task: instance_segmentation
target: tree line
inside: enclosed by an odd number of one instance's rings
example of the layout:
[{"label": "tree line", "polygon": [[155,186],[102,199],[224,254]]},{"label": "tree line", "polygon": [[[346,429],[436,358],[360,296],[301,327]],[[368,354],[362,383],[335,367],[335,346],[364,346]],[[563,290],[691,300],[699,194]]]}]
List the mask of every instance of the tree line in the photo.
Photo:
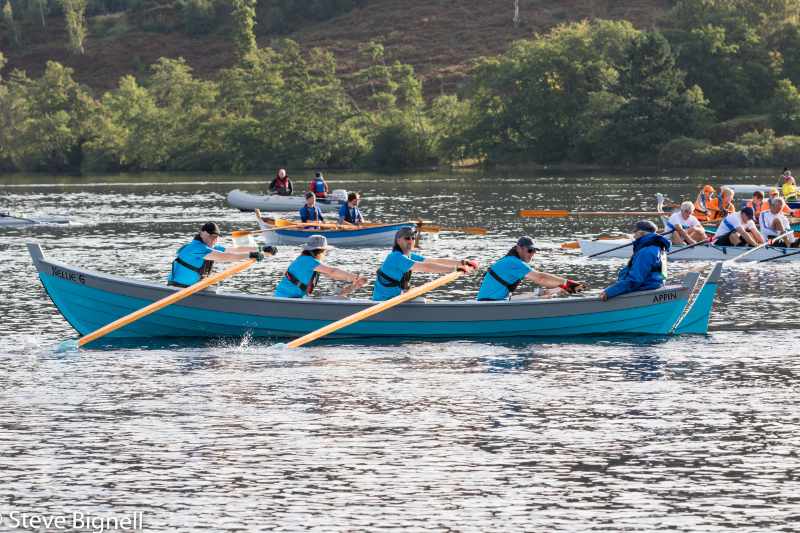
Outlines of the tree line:
[{"label": "tree line", "polygon": [[212,80],[197,79],[183,59],[159,59],[145,81],[123,76],[116,89],[97,97],[73,80],[71,70],[51,61],[37,80],[15,71],[0,79],[0,166],[6,169],[64,171],[169,170],[259,171],[276,166],[405,168],[472,160],[493,164],[550,164],[564,162],[613,165],[712,166],[792,165],[800,162],[800,5],[794,0],[678,0],[660,30],[639,30],[626,21],[592,20],[561,25],[544,34],[514,43],[504,55],[478,60],[461,92],[425,100],[421,81],[411,66],[390,60],[379,42],[366,43],[360,50],[365,67],[344,79],[338,76],[334,56],[322,48],[304,52],[290,39],[260,49],[255,42],[256,0],[231,0],[231,33],[238,55],[236,63]]}]

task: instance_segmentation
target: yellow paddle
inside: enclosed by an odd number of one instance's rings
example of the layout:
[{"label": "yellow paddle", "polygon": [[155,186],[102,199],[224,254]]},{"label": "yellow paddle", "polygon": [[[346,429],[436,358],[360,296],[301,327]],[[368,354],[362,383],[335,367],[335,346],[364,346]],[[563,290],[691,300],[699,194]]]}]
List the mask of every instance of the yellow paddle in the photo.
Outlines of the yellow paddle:
[{"label": "yellow paddle", "polygon": [[76,350],[80,347],[120,328],[164,308],[225,279],[248,268],[255,263],[257,259],[249,259],[224,271],[200,280],[200,281],[136,311],[114,321],[76,340],[74,339],[63,341],[57,348],[57,352]]},{"label": "yellow paddle", "polygon": [[332,323],[292,341],[286,345],[289,348],[296,348],[350,325],[412,299],[420,296],[436,288],[451,282],[460,277],[464,273],[461,271],[455,271],[430,282],[410,290],[402,294],[390,299],[379,303]]}]

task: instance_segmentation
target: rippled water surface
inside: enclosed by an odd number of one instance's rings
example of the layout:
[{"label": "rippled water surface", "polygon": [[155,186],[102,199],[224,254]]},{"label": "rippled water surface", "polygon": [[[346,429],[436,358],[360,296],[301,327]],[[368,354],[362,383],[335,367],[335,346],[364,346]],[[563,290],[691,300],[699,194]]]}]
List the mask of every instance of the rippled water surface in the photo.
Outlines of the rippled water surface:
[{"label": "rippled water surface", "polygon": [[[178,343],[167,339],[104,344],[75,353],[56,354],[53,346],[76,335],[45,296],[23,243],[39,241],[46,254],[65,262],[138,279],[163,281],[174,253],[207,220],[217,220],[225,231],[255,227],[253,215],[228,208],[224,197],[231,188],[264,189],[261,177],[125,175],[84,178],[6,176],[0,179],[0,210],[68,215],[72,225],[0,230],[0,322],[4,334],[0,338],[0,531],[14,530],[7,513],[122,515],[141,510],[145,531],[399,530],[476,531],[800,531],[800,356],[798,264],[734,264],[725,269],[708,336],[572,338],[468,341],[369,343],[325,343],[293,351],[274,346],[275,340],[240,338]],[[481,174],[468,172],[393,176],[333,175],[332,186],[364,192],[363,209],[368,218],[387,221],[420,217],[444,224],[488,227],[488,237],[443,233],[422,243],[428,256],[473,257],[485,264],[502,256],[519,234],[532,234],[545,249],[534,261],[540,269],[585,280],[596,291],[610,283],[623,260],[589,260],[557,246],[566,239],[627,230],[633,220],[616,218],[526,220],[515,216],[520,208],[558,208],[591,210],[654,209],[656,191],[677,200],[693,195],[703,178],[695,176]],[[282,246],[279,255],[225,282],[225,289],[269,294],[297,250]],[[372,276],[386,251],[336,249],[330,254],[330,263]],[[480,280],[474,276],[435,292],[431,299],[473,298]],[[672,262],[671,275],[677,280],[690,268],[708,268],[709,264]],[[765,175],[737,180],[754,183],[775,181]],[[332,283],[321,283],[320,292],[334,291]]]}]

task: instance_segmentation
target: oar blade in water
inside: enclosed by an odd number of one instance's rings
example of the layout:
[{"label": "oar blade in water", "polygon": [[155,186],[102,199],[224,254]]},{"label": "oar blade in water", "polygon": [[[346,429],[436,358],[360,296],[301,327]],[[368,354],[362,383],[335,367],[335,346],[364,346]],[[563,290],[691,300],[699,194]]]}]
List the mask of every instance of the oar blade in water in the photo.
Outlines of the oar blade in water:
[{"label": "oar blade in water", "polygon": [[61,342],[56,348],[56,352],[59,353],[74,351],[78,350],[80,346],[78,339],[70,339]]}]

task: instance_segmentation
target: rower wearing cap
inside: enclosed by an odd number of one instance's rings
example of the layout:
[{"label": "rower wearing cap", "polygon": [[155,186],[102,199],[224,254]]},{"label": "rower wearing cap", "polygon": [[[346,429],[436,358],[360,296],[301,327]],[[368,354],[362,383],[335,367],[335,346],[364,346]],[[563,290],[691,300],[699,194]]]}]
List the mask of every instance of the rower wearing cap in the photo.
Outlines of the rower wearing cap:
[{"label": "rower wearing cap", "polygon": [[626,293],[656,289],[662,287],[667,275],[666,270],[667,262],[666,253],[671,247],[670,241],[663,236],[658,234],[656,225],[648,220],[642,220],[636,223],[634,230],[633,254],[625,267],[620,271],[617,282],[603,290],[600,295],[600,299],[604,301]]},{"label": "rower wearing cap", "polygon": [[756,215],[751,207],[745,207],[738,213],[731,213],[724,218],[718,227],[715,233],[715,244],[721,246],[757,246],[765,242],[763,237],[756,227],[754,220]]},{"label": "rower wearing cap", "polygon": [[671,240],[673,244],[692,244],[705,239],[705,231],[702,225],[699,221],[692,213],[694,209],[694,205],[689,201],[685,201],[680,206],[679,210],[671,214],[665,225],[667,230],[672,230]]},{"label": "rower wearing cap", "polygon": [[275,290],[274,296],[288,298],[302,298],[312,294],[321,274],[336,280],[351,282],[350,290],[360,288],[366,284],[367,279],[351,272],[324,264],[325,254],[334,247],[328,245],[326,237],[319,235],[311,235],[303,246],[301,255],[296,258],[290,265]]},{"label": "rower wearing cap", "polygon": [[169,286],[187,287],[209,276],[215,262],[232,262],[251,258],[261,261],[265,257],[263,252],[274,255],[278,250],[271,246],[264,247],[260,250],[254,247],[241,247],[225,248],[217,243],[220,236],[219,226],[213,222],[208,222],[201,227],[199,232],[191,242],[181,247],[172,263],[172,267],[167,282]]},{"label": "rower wearing cap", "polygon": [[[791,225],[786,215],[782,213],[785,202],[781,197],[776,197],[769,200],[770,209],[763,212],[758,216],[760,230],[764,239],[770,240],[789,231]],[[797,247],[800,241],[796,240],[792,232],[782,238],[780,243],[774,243],[777,245],[783,245],[787,247]]]},{"label": "rower wearing cap", "polygon": [[[780,194],[778,188],[772,187],[769,192],[769,198],[766,200],[770,200],[773,198],[780,198]],[[782,213],[788,215],[792,213],[791,208],[784,202],[782,210]]]},{"label": "rower wearing cap", "polygon": [[399,295],[409,289],[411,272],[449,273],[458,270],[470,273],[479,266],[475,260],[432,259],[413,252],[415,244],[415,231],[412,227],[404,226],[396,232],[392,251],[386,257],[377,273],[372,297],[373,301],[384,301]]},{"label": "rower wearing cap", "polygon": [[714,186],[709,185],[705,185],[702,191],[698,195],[694,205],[694,214],[698,219],[707,220],[714,215],[709,210],[718,208],[718,199],[716,198]]},{"label": "rower wearing cap", "polygon": [[[311,222],[320,222],[324,221],[324,217],[320,208],[316,204],[316,196],[311,192],[306,192],[305,194],[306,204],[299,209],[299,215],[302,223]],[[312,229],[318,229],[317,227]]]},{"label": "rower wearing cap", "polygon": [[545,288],[538,288],[531,296],[548,298],[560,294],[572,294],[582,291],[585,287],[585,283],[534,270],[529,264],[539,249],[532,238],[528,236],[522,236],[506,255],[491,266],[484,277],[477,296],[477,301],[496,301],[509,299],[523,280],[529,280]]}]

